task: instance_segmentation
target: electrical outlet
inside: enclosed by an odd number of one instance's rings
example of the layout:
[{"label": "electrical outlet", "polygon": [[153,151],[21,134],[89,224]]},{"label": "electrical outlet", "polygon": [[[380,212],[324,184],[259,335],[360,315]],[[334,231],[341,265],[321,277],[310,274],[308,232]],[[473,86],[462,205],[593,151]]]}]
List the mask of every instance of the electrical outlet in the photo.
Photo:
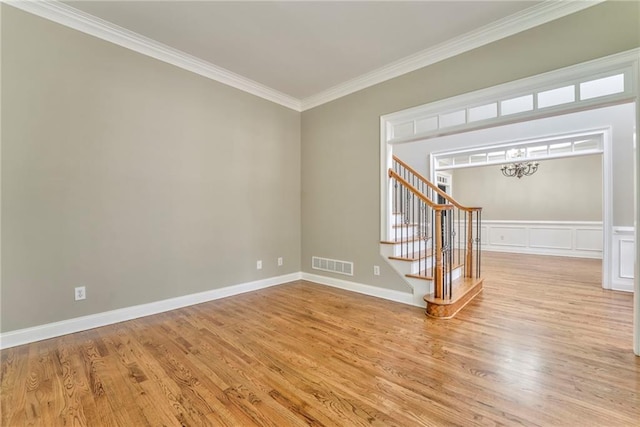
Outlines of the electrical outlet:
[{"label": "electrical outlet", "polygon": [[262,260],[258,260],[257,263],[256,267],[258,270],[262,269]]},{"label": "electrical outlet", "polygon": [[380,267],[378,265],[374,265],[373,270],[373,274],[377,276],[381,275],[380,274]]},{"label": "electrical outlet", "polygon": [[84,286],[80,286],[82,287],[76,287],[75,290],[75,299],[76,301],[81,300],[85,300],[86,298],[86,287]]},{"label": "electrical outlet", "polygon": [[283,266],[283,258],[281,257],[280,256],[277,260],[278,267],[279,266]]}]

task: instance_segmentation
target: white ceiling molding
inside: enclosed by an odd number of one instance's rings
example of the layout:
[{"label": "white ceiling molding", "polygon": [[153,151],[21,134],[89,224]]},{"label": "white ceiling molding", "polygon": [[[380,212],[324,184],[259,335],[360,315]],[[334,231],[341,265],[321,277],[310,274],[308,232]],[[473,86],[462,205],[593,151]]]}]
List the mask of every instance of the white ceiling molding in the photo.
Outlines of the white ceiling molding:
[{"label": "white ceiling molding", "polygon": [[86,13],[58,1],[8,0],[1,1],[22,10],[82,32],[192,72],[297,111],[301,111],[301,102],[297,99],[247,78],[146,37]]},{"label": "white ceiling molding", "polygon": [[319,93],[301,100],[286,94],[176,49],[81,11],[56,0],[39,1],[35,0],[0,0],[14,7],[60,24],[176,66],[297,111],[304,111],[374,85],[452,57],[501,39],[593,6],[606,0],[586,0],[556,1],[550,0],[438,45],[402,59]]},{"label": "white ceiling molding", "polygon": [[587,1],[548,1],[509,16],[473,31],[460,36],[392,63],[302,100],[302,112],[371,86],[447,59],[485,45],[582,10],[600,3],[606,0]]}]

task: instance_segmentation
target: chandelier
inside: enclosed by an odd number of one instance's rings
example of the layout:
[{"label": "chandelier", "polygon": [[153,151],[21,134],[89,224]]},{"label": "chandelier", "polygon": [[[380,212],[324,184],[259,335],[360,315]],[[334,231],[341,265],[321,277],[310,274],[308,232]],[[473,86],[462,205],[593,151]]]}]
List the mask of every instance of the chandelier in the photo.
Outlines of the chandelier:
[{"label": "chandelier", "polygon": [[[509,177],[516,177],[520,179],[524,176],[529,176],[534,174],[538,170],[539,162],[517,162],[506,164],[501,167],[501,171],[504,176]],[[520,159],[525,154],[523,149],[519,149],[511,152],[509,156],[513,159]]]}]

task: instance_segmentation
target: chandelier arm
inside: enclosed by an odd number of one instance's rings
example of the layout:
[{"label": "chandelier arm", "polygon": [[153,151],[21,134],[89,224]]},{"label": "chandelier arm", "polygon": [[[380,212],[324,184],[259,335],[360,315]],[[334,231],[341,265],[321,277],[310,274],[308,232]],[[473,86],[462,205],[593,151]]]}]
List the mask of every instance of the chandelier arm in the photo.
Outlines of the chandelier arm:
[{"label": "chandelier arm", "polygon": [[500,170],[505,177],[515,177],[519,179],[525,176],[530,176],[537,172],[539,166],[539,162],[518,162],[516,163],[506,164],[502,166]]}]

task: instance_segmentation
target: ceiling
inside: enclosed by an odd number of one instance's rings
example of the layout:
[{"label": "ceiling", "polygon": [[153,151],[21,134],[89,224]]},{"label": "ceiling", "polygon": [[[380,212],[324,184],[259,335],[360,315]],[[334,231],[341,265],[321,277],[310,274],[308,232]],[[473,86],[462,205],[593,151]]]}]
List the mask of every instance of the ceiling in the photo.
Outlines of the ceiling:
[{"label": "ceiling", "polygon": [[587,8],[606,0],[577,0],[511,1],[507,0],[375,1],[361,0],[333,1],[206,1],[104,0],[100,1],[56,0],[38,1],[0,0],[25,11],[220,82],[298,111],[304,111],[354,92]]},{"label": "ceiling", "polygon": [[411,55],[435,46],[541,3],[537,1],[425,1],[413,2],[395,1],[377,2],[369,1],[237,2],[187,1],[65,1],[68,5],[221,67],[295,98],[304,99]]}]

